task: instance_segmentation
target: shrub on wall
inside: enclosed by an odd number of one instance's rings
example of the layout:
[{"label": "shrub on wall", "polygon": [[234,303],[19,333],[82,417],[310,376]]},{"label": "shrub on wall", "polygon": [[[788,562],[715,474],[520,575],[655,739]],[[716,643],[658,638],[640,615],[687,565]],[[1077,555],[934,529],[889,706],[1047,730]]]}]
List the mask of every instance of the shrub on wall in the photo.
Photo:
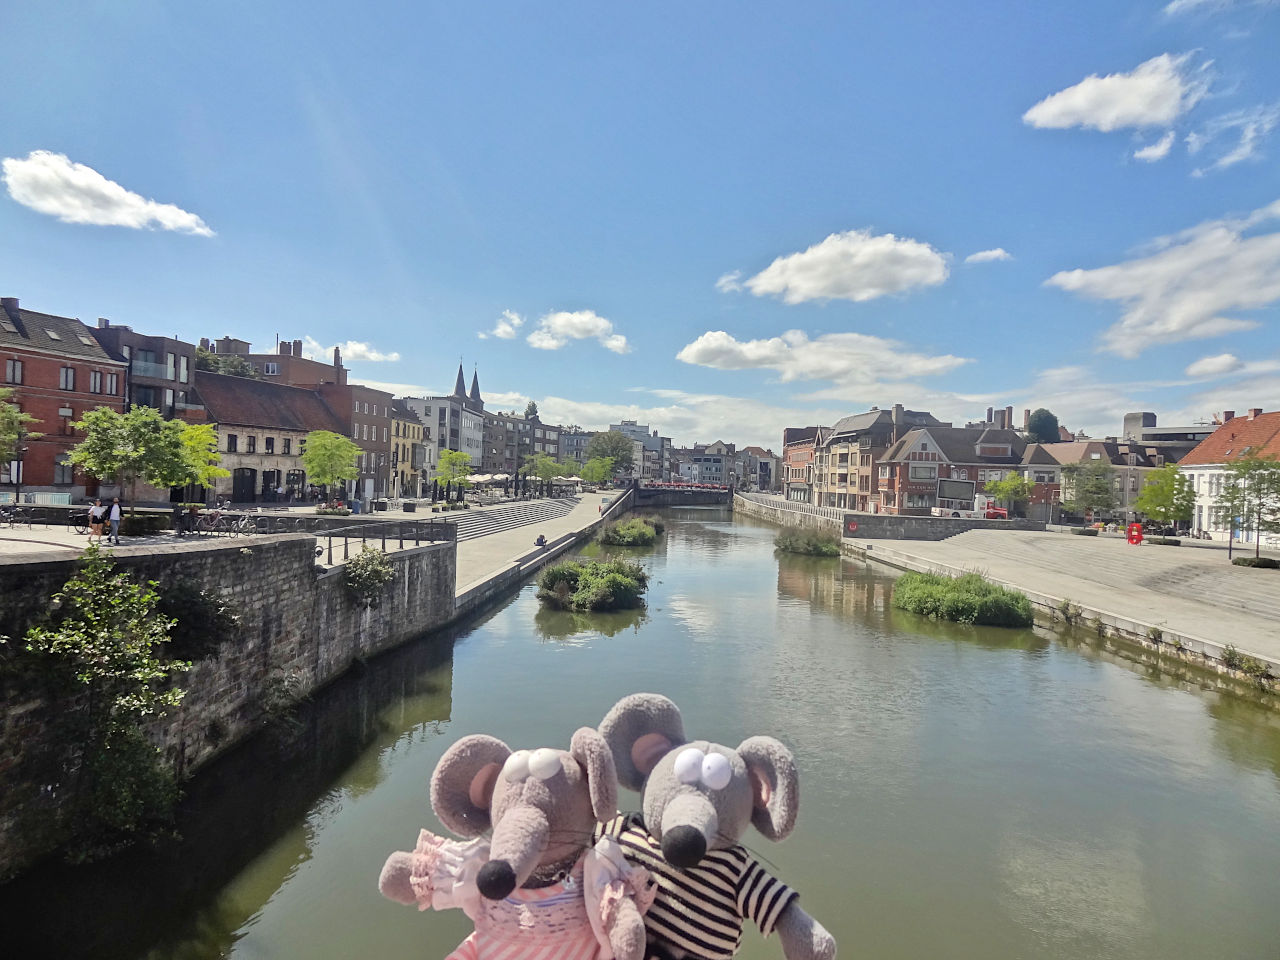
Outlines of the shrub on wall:
[{"label": "shrub on wall", "polygon": [[804,528],[797,526],[787,526],[776,537],[774,543],[776,548],[784,552],[825,557],[836,557],[840,555],[840,538],[836,534],[823,531]]},{"label": "shrub on wall", "polygon": [[1033,617],[1030,602],[1026,595],[991,583],[975,572],[953,577],[938,574],[907,572],[895,582],[892,597],[893,606],[907,611],[956,622],[984,625],[1024,627],[1032,625]]},{"label": "shrub on wall", "polygon": [[159,589],[157,611],[173,621],[168,656],[195,661],[208,657],[215,653],[220,643],[232,636],[240,629],[240,618],[226,599],[213,592],[204,590],[195,581],[179,580]]},{"label": "shrub on wall", "polygon": [[376,606],[385,587],[394,577],[394,568],[384,552],[378,549],[365,545],[359,554],[347,561],[344,574],[347,587],[366,607]]}]

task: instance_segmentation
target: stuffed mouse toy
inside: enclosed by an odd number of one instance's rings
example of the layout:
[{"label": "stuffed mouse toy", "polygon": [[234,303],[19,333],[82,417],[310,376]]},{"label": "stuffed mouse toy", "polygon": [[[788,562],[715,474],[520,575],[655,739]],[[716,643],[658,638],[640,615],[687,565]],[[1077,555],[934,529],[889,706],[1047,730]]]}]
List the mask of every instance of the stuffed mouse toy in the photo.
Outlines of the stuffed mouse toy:
[{"label": "stuffed mouse toy", "polygon": [[389,899],[427,909],[462,908],[475,923],[475,931],[449,956],[449,960],[519,960],[524,957],[563,960],[642,960],[645,941],[642,913],[652,898],[653,887],[644,871],[629,864],[611,841],[592,845],[592,831],[617,813],[617,779],[611,753],[597,731],[584,727],[574,734],[569,751],[546,748],[515,752],[494,737],[479,735],[463,738],[444,754],[433,773],[430,789],[432,809],[447,828],[470,841],[452,841],[423,830],[415,850],[391,853],[382,870],[378,888]]},{"label": "stuffed mouse toy", "polygon": [[767,872],[738,841],[752,824],[769,840],[780,841],[792,831],[798,811],[799,785],[792,754],[776,739],[760,736],[748,738],[736,748],[685,738],[680,711],[674,702],[658,694],[634,694],[619,701],[604,718],[599,730],[612,752],[621,785],[641,792],[641,814],[622,815],[609,823],[601,833],[618,840],[628,860],[646,868],[657,881],[656,899],[644,918],[650,955],[675,959],[731,960],[739,948],[744,918],[751,918],[765,936],[777,930],[786,960],[834,960],[837,945],[829,932],[800,907],[797,893]]}]

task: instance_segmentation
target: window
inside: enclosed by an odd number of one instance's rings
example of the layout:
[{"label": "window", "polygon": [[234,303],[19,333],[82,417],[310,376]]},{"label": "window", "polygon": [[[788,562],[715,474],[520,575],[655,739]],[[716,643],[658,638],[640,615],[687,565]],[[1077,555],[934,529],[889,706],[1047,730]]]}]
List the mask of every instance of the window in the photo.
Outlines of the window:
[{"label": "window", "polygon": [[168,410],[173,408],[175,400],[175,395],[173,389],[166,388],[164,391],[164,408]]},{"label": "window", "polygon": [[67,390],[75,390],[75,369],[72,367],[62,367],[60,370],[60,378],[59,383],[60,389]]},{"label": "window", "polygon": [[228,434],[226,444],[226,452],[238,452],[238,435],[234,434]]},{"label": "window", "polygon": [[265,454],[274,454],[274,437],[266,437],[264,441]]},{"label": "window", "polygon": [[1055,483],[1053,471],[1035,471],[1033,474],[1033,482],[1038,483]]},{"label": "window", "polygon": [[102,374],[98,371],[90,371],[89,392],[97,394],[102,392]]},{"label": "window", "polygon": [[358,413],[360,412],[360,405],[359,401],[354,401],[354,408],[353,412]]},{"label": "window", "polygon": [[23,381],[23,361],[15,359],[6,359],[5,382],[15,384],[21,384]]},{"label": "window", "polygon": [[63,338],[55,331],[50,329],[46,329],[46,333],[51,340],[59,341]]},{"label": "window", "polygon": [[53,483],[56,485],[68,485],[73,483],[73,466],[69,460],[68,455],[64,453],[60,453],[55,458]]},{"label": "window", "polygon": [[1130,486],[1129,488],[1131,492],[1137,492],[1138,488],[1138,477],[1135,475],[1130,475]]},{"label": "window", "polygon": [[252,454],[256,452],[256,435],[248,435],[246,439],[247,443],[247,453]]},{"label": "window", "polygon": [[368,439],[368,424],[361,424],[361,431],[362,435],[361,439],[366,440]]},{"label": "window", "polygon": [[364,410],[362,411],[366,414],[369,414],[369,406],[367,402],[363,404]]},{"label": "window", "polygon": [[958,471],[958,479],[964,480],[968,480],[968,472],[965,468]]},{"label": "window", "polygon": [[165,378],[169,380],[176,380],[176,356],[172,353],[166,353],[165,358]]},{"label": "window", "polygon": [[118,374],[112,373],[108,373],[106,379],[106,393],[113,396],[118,395]]},{"label": "window", "polygon": [[385,443],[389,441],[388,433],[388,429],[384,425],[383,432],[383,442]]},{"label": "window", "polygon": [[274,376],[279,374],[279,366],[278,362],[264,362],[264,375]]},{"label": "window", "polygon": [[77,336],[81,343],[92,348],[96,345],[94,340],[90,337],[86,335],[81,334]]},{"label": "window", "polygon": [[937,468],[933,465],[912,464],[910,467],[910,479],[915,480],[929,480],[936,479],[937,475]]},{"label": "window", "polygon": [[282,453],[287,456],[291,454],[291,450],[292,442],[291,438],[284,438],[282,442]]},{"label": "window", "polygon": [[181,382],[185,383],[189,382],[189,359],[185,354],[179,358],[179,378]]},{"label": "window", "polygon": [[920,448],[921,452],[928,452],[928,443],[921,443]]}]

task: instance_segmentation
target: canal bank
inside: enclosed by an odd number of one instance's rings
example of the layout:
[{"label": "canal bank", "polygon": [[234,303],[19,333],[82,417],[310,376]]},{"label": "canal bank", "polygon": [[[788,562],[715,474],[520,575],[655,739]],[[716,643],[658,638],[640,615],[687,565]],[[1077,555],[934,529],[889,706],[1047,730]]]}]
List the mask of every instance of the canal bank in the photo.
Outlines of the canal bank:
[{"label": "canal bank", "polygon": [[[1191,662],[1244,679],[1252,679],[1222,662],[1227,647],[1266,663],[1272,677],[1280,677],[1280,572],[1230,566],[1223,551],[1174,548],[1151,544],[1134,547],[1121,540],[1074,536],[1042,530],[997,529],[981,526],[955,530],[941,539],[870,539],[841,537],[844,554],[898,569],[954,575],[977,570],[992,581],[1025,593],[1041,615],[1051,619],[1067,615],[1092,627],[1099,636],[1116,635],[1179,661]],[[770,504],[737,495],[734,511],[773,523],[796,523],[842,536],[841,519],[776,498]]]}]

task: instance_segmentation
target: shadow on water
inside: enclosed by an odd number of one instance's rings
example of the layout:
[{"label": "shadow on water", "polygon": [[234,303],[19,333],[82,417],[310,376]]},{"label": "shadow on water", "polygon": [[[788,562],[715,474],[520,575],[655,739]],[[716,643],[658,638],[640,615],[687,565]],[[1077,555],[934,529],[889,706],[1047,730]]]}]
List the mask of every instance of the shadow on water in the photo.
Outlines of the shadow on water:
[{"label": "shadow on water", "polygon": [[[353,669],[310,700],[302,701],[247,742],[212,763],[188,784],[176,818],[177,837],[134,848],[100,862],[75,866],[51,860],[0,890],[8,916],[32,918],[35,922],[6,924],[4,939],[9,957],[92,957],[98,960],[132,957],[181,942],[183,949],[165,956],[225,957],[239,929],[262,904],[223,901],[217,894],[267,848],[293,831],[290,855],[273,860],[282,875],[266,882],[268,891],[278,888],[290,869],[310,858],[309,832],[296,826],[340,779],[345,790],[358,796],[376,786],[383,774],[371,745],[391,743],[412,726],[449,721],[452,710],[452,659],[456,631],[424,638]],[[356,762],[373,754],[374,762]]]}]

